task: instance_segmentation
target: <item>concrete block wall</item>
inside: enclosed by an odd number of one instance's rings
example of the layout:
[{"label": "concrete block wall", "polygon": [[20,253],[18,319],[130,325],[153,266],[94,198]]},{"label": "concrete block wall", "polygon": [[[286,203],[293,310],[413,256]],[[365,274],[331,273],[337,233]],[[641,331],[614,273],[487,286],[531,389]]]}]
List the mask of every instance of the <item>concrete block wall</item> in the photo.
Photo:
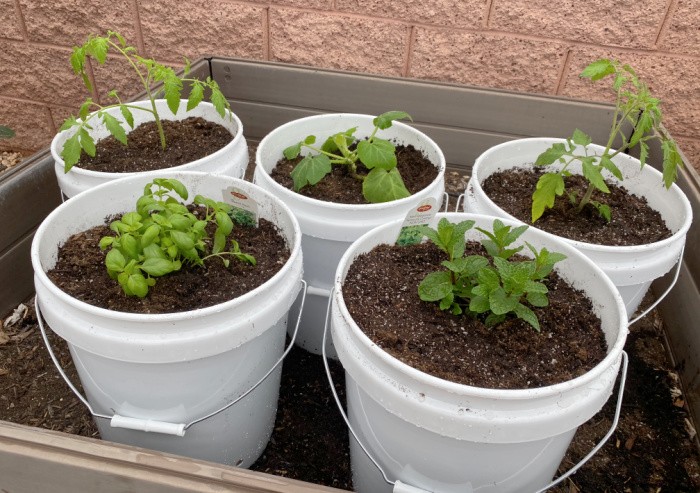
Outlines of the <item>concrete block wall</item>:
[{"label": "concrete block wall", "polygon": [[[193,59],[209,54],[293,63],[393,76],[443,81],[592,100],[612,100],[610,93],[577,77],[587,63],[601,56],[614,57],[634,66],[663,102],[667,125],[694,166],[700,170],[700,5],[697,0],[574,0],[559,2],[543,0],[289,0],[262,1],[216,0],[205,1],[181,0],[0,0],[0,123],[15,128],[16,138],[0,142],[0,148],[34,151],[46,146],[66,116],[75,111],[87,94],[68,64],[71,46],[81,43],[89,34],[117,30],[146,55],[181,67],[183,55]],[[107,67],[92,67],[98,99],[114,88],[126,97],[140,90],[121,61],[112,60]]]}]

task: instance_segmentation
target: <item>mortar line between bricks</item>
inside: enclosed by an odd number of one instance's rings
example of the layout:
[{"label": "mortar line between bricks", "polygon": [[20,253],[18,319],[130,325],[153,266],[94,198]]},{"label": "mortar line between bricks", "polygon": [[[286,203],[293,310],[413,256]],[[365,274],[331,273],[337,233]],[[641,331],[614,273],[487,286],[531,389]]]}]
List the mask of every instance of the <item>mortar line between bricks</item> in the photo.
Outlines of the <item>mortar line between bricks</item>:
[{"label": "mortar line between bricks", "polygon": [[29,42],[29,35],[25,20],[24,15],[21,8],[20,0],[15,0],[14,4],[15,6],[15,11],[20,23],[20,28],[22,32],[23,39],[25,42]]},{"label": "mortar line between bricks", "polygon": [[410,26],[408,33],[408,39],[406,45],[406,54],[404,62],[404,66],[402,70],[402,77],[409,77],[411,69],[411,60],[412,58],[416,35],[416,30],[414,26]]},{"label": "mortar line between bricks", "polygon": [[495,5],[495,1],[497,0],[487,0],[486,7],[485,5],[486,13],[486,14],[483,26],[486,28],[489,28],[491,19]]},{"label": "mortar line between bricks", "polygon": [[271,39],[270,26],[270,7],[268,6],[263,10],[262,21],[262,51],[263,59],[269,61],[271,56],[270,37]]},{"label": "mortar line between bricks", "polygon": [[564,60],[559,74],[559,78],[554,94],[558,95],[562,95],[563,89],[565,85],[568,74],[570,70],[570,63],[572,52],[572,48],[567,48]]},{"label": "mortar line between bricks", "polygon": [[668,30],[672,19],[677,9],[678,4],[678,0],[668,0],[668,1],[664,17],[656,33],[653,47],[654,46],[656,48],[661,40]]},{"label": "mortar line between bricks", "polygon": [[141,24],[140,15],[138,4],[138,0],[132,0],[132,8],[134,17],[133,19],[135,31],[137,46],[139,52],[147,56],[145,48],[145,41],[143,35],[143,29]]}]

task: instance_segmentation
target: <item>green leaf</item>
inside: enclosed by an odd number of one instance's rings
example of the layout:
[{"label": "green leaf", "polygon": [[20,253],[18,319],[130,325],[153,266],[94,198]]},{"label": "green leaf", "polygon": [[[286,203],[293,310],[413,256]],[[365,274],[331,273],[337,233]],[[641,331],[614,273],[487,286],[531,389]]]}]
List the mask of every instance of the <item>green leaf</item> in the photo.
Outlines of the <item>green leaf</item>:
[{"label": "green leaf", "polygon": [[477,277],[480,286],[484,288],[489,292],[490,292],[500,287],[500,278],[497,272],[490,268],[486,268],[479,271]]},{"label": "green leaf", "polygon": [[387,202],[404,198],[411,195],[405,186],[398,169],[395,168],[389,171],[379,168],[373,168],[366,177],[363,183],[363,195],[368,202],[373,203],[378,203]]},{"label": "green leaf", "polygon": [[597,189],[604,193],[609,193],[609,189],[607,185],[604,180],[599,167],[584,161],[582,163],[582,168],[584,177]]},{"label": "green leaf", "polygon": [[192,225],[192,221],[183,215],[181,214],[171,214],[168,219],[174,229],[179,231],[186,232],[190,229]]},{"label": "green leaf", "polygon": [[186,233],[181,231],[173,230],[169,232],[172,240],[179,250],[184,253],[185,252],[194,249],[195,244],[193,239]]},{"label": "green leaf", "polygon": [[526,299],[532,306],[539,307],[544,307],[548,306],[548,299],[546,295],[541,293],[532,292],[528,292]]},{"label": "green leaf", "polygon": [[646,163],[649,155],[649,148],[645,141],[640,141],[639,146],[640,144],[640,156],[639,158],[641,167],[645,166]]},{"label": "green leaf", "polygon": [[547,173],[542,175],[539,179],[532,197],[533,198],[531,214],[533,223],[543,215],[545,208],[552,208],[556,197],[563,194],[565,187],[564,179],[559,173]]},{"label": "green leaf", "polygon": [[357,150],[358,156],[362,163],[369,169],[380,168],[388,171],[395,168],[397,164],[395,152],[395,146],[390,142],[386,140],[376,138],[371,141],[367,140],[360,141],[357,146]]},{"label": "green leaf", "polygon": [[122,272],[126,265],[126,261],[124,257],[120,251],[115,249],[111,249],[107,254],[105,260],[105,264],[109,272],[117,273]]},{"label": "green leaf", "polygon": [[101,112],[101,116],[104,123],[109,132],[120,142],[125,145],[127,144],[127,138],[126,133],[118,119],[109,114],[105,112]]},{"label": "green leaf", "polygon": [[233,222],[230,216],[225,212],[221,211],[217,211],[215,215],[215,219],[217,224],[217,233],[219,232],[225,236],[228,236],[232,232],[233,228]]},{"label": "green leaf", "polygon": [[204,93],[204,89],[201,83],[192,83],[191,89],[187,103],[186,111],[190,111],[196,107],[203,99]]},{"label": "green leaf", "polygon": [[488,312],[490,308],[488,297],[484,296],[475,296],[470,300],[469,307],[470,311],[478,314]]},{"label": "green leaf", "polygon": [[591,200],[588,202],[596,209],[600,216],[606,220],[606,222],[611,222],[611,210],[609,206],[604,204],[597,201]]},{"label": "green leaf", "polygon": [[96,153],[96,149],[95,144],[93,139],[87,130],[82,126],[78,132],[80,143],[83,150],[90,156],[94,157]]},{"label": "green leaf", "polygon": [[138,241],[131,233],[126,233],[120,237],[120,241],[123,252],[127,254],[131,259],[138,259],[140,250]]},{"label": "green leaf", "polygon": [[291,160],[295,159],[300,154],[303,142],[298,143],[288,147],[283,150],[283,155],[284,155],[286,159]]},{"label": "green leaf", "polygon": [[148,293],[148,283],[143,275],[139,273],[136,273],[129,275],[126,284],[126,286],[131,293],[132,294],[140,298],[144,298]]},{"label": "green leaf", "polygon": [[610,158],[607,154],[600,157],[599,165],[611,172],[617,179],[622,181],[623,179],[622,173],[619,169]]},{"label": "green leaf", "polygon": [[218,84],[214,81],[210,81],[210,86],[211,94],[210,101],[214,106],[217,112],[222,118],[225,116],[225,112],[229,105],[227,100],[220,90]]},{"label": "green leaf", "polygon": [[89,39],[85,46],[85,53],[93,57],[97,60],[99,64],[104,64],[106,60],[108,49],[109,47],[107,38],[99,37],[94,37]]},{"label": "green leaf", "polygon": [[601,59],[591,63],[581,72],[580,76],[584,78],[588,78],[593,81],[596,81],[605,77],[608,75],[615,73],[616,69],[614,64],[608,59]]},{"label": "green leaf", "polygon": [[321,154],[314,156],[306,156],[297,164],[290,174],[294,183],[294,191],[298,191],[307,185],[315,185],[328,174],[332,171],[332,166],[330,160],[327,156]]},{"label": "green leaf", "polygon": [[452,293],[453,286],[450,273],[446,271],[439,271],[428,274],[421,282],[418,287],[418,292],[421,300],[432,302],[440,300]]},{"label": "green leaf", "polygon": [[134,120],[133,115],[131,111],[128,107],[124,105],[120,105],[119,107],[122,115],[124,119],[127,123],[133,130],[134,127]]},{"label": "green leaf", "polygon": [[168,107],[174,116],[177,112],[181,101],[182,81],[177,76],[173,70],[170,68],[164,81],[164,92]]},{"label": "green leaf", "polygon": [[663,157],[663,182],[667,189],[676,181],[679,167],[683,167],[683,161],[675,143],[673,140],[664,139],[662,143]]},{"label": "green leaf", "polygon": [[152,257],[147,259],[141,264],[140,268],[148,274],[155,277],[160,277],[176,270],[175,265],[172,261],[166,259],[160,258],[156,258]]},{"label": "green leaf", "polygon": [[212,253],[217,254],[223,251],[225,247],[226,243],[226,235],[221,232],[222,231],[217,231],[214,236],[214,240],[212,248]]},{"label": "green leaf", "polygon": [[581,146],[588,146],[592,141],[591,137],[577,128],[574,132],[571,138],[574,144]]},{"label": "green leaf", "polygon": [[101,250],[105,250],[105,249],[113,244],[115,238],[111,236],[106,236],[100,239],[99,246]]},{"label": "green leaf", "polygon": [[537,158],[534,164],[535,166],[539,166],[548,165],[553,163],[559,159],[567,152],[564,143],[555,143],[549,148],[542,152]]},{"label": "green leaf", "polygon": [[166,183],[167,183],[171,190],[175,191],[176,194],[184,200],[187,200],[189,194],[184,184],[176,179],[167,179]]},{"label": "green leaf", "polygon": [[61,156],[64,161],[64,171],[67,172],[79,161],[82,149],[79,139],[79,133],[76,132],[74,135],[67,139],[61,152]]},{"label": "green leaf", "polygon": [[507,294],[505,290],[499,287],[491,292],[489,299],[490,310],[497,315],[504,315],[514,310],[519,303],[519,296]]},{"label": "green leaf", "polygon": [[15,136],[15,132],[11,128],[1,125],[0,126],[0,139],[9,139]]},{"label": "green leaf", "polygon": [[540,325],[536,315],[532,310],[528,308],[523,304],[519,303],[514,310],[517,317],[523,320],[531,325],[536,331],[540,332]]},{"label": "green leaf", "polygon": [[402,111],[388,111],[378,116],[373,120],[373,124],[378,128],[383,130],[391,127],[394,120],[407,119],[413,121],[411,116],[407,113]]}]

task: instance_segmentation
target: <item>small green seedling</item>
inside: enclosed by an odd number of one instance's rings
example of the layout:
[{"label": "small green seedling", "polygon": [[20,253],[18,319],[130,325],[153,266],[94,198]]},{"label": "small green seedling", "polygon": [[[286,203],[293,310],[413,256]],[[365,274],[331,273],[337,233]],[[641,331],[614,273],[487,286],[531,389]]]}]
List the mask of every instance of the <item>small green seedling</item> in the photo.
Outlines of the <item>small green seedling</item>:
[{"label": "small green seedling", "polygon": [[[149,287],[155,285],[155,278],[180,270],[184,263],[202,266],[209,257],[220,257],[227,268],[230,261],[227,256],[252,265],[257,264],[254,257],[241,251],[237,242],[230,235],[235,225],[228,213],[233,209],[230,205],[197,195],[193,202],[206,208],[205,218],[199,219],[170,192],[184,200],[188,199],[188,191],[182,183],[174,179],[155,179],[145,186],[143,195],[137,201],[136,211],[128,212],[109,226],[117,236],[104,236],[99,243],[101,250],[110,249],[106,256],[105,262],[109,276],[118,281],[126,295],[144,298],[148,293]],[[208,241],[206,229],[209,224],[216,224],[213,242]],[[209,242],[212,247],[207,255]],[[226,251],[227,241],[230,246]]]},{"label": "small green seedling", "polygon": [[[558,161],[564,165],[559,171],[546,173],[539,178],[533,197],[531,214],[533,223],[542,216],[546,208],[553,208],[556,197],[565,193],[579,213],[590,203],[607,222],[612,219],[609,205],[590,199],[595,189],[608,194],[609,189],[601,172],[606,169],[619,180],[623,179],[622,173],[612,160],[617,155],[639,146],[641,167],[646,164],[649,150],[648,140],[659,139],[663,150],[663,183],[669,189],[677,177],[677,168],[683,164],[675,142],[666,135],[661,128],[662,116],[660,101],[652,96],[646,84],[640,81],[632,67],[614,60],[602,59],[589,64],[580,75],[594,81],[613,75],[613,88],[617,96],[613,121],[608,141],[602,154],[597,155],[587,147],[593,140],[578,128],[565,143],[556,143],[539,155],[535,162],[536,166],[548,165]],[[581,161],[584,177],[588,182],[587,190],[581,198],[572,193],[566,191],[566,177],[571,175],[567,169],[573,161]],[[635,128],[632,134],[628,139],[623,130],[627,122]],[[617,149],[612,149],[617,137],[622,143]]]},{"label": "small green seedling", "polygon": [[[316,136],[312,135],[284,150],[283,154],[289,160],[297,158],[304,147],[317,153],[307,155],[297,164],[291,173],[294,185],[294,191],[299,191],[307,185],[315,185],[331,172],[333,165],[347,166],[349,175],[362,182],[363,195],[368,202],[373,203],[387,202],[407,197],[411,195],[407,189],[398,170],[395,146],[389,141],[376,136],[377,132],[391,127],[394,120],[406,118],[411,119],[410,115],[401,111],[390,111],[374,118],[373,123],[375,127],[368,139],[358,141],[353,134],[358,128],[354,127],[331,136],[319,147],[315,147]],[[370,173],[359,173],[357,166],[359,160]],[[349,149],[356,142],[355,150]]]},{"label": "small green seedling", "polygon": [[454,225],[444,218],[438,224],[437,231],[424,225],[423,232],[434,244],[448,255],[448,260],[441,262],[446,270],[430,273],[423,279],[417,290],[422,301],[438,302],[441,310],[450,310],[455,316],[467,312],[474,316],[485,315],[485,322],[489,327],[503,322],[510,313],[540,331],[539,321],[530,306],[543,307],[548,305],[547,288],[541,281],[550,273],[556,263],[566,258],[563,254],[550,252],[545,248],[539,251],[526,243],[534,256],[534,260],[508,260],[524,247],[508,248],[528,227],[524,226],[513,228],[506,226],[498,219],[494,220],[492,232],[477,228],[488,237],[481,242],[489,256],[475,255],[464,256],[466,246],[465,233],[474,226],[474,221],[464,221]]},{"label": "small green seedling", "polygon": [[[220,90],[218,84],[209,77],[204,81],[194,78],[187,78],[190,68],[189,60],[185,59],[184,75],[178,76],[173,68],[167,67],[151,59],[144,58],[139,55],[136,48],[128,45],[123,37],[117,32],[108,31],[106,36],[90,35],[84,45],[74,47],[70,60],[74,72],[81,77],[88,91],[92,93],[93,89],[88,73],[87,59],[92,58],[101,65],[106,63],[108,52],[112,50],[123,56],[134,70],[144,89],[150,102],[150,109],[122,102],[116,90],[112,90],[107,94],[117,102],[104,107],[89,97],[80,107],[77,118],[72,115],[64,122],[60,130],[66,130],[77,126],[76,131],[65,143],[61,156],[64,161],[64,171],[67,172],[78,162],[83,151],[92,156],[96,155],[95,143],[88,131],[92,129],[91,122],[96,119],[102,120],[107,130],[122,144],[127,145],[127,134],[123,122],[105,111],[114,108],[119,108],[124,121],[129,127],[134,128],[134,119],[132,111],[144,111],[152,114],[156,124],[162,148],[166,150],[167,144],[160,116],[156,108],[155,100],[163,93],[170,111],[174,114],[178,111],[184,86],[189,84],[190,92],[187,102],[187,112],[197,107],[203,99],[205,90],[210,90],[210,100],[219,114],[224,117],[230,105]],[[155,90],[153,86],[163,83],[162,89]]]},{"label": "small green seedling", "polygon": [[9,139],[15,136],[15,132],[11,128],[1,125],[0,126],[0,139]]}]

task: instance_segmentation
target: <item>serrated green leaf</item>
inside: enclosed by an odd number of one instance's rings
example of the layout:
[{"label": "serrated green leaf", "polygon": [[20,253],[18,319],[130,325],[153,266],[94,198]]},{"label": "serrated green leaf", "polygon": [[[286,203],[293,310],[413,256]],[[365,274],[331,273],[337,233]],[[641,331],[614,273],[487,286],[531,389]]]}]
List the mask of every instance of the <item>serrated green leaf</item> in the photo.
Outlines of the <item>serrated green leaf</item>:
[{"label": "serrated green leaf", "polygon": [[532,292],[528,292],[526,299],[530,305],[537,307],[546,307],[549,303],[546,294]]},{"label": "serrated green leaf", "polygon": [[290,174],[294,183],[294,191],[299,191],[304,187],[308,185],[315,185],[328,174],[332,171],[332,166],[330,160],[327,156],[321,154],[314,156],[305,156],[295,167]]},{"label": "serrated green leaf", "polygon": [[543,215],[545,208],[552,208],[556,197],[563,194],[565,187],[563,177],[557,173],[547,173],[542,175],[539,179],[532,197],[533,198],[531,214],[533,223]]},{"label": "serrated green leaf", "polygon": [[381,139],[376,138],[371,141],[365,140],[360,141],[357,146],[357,151],[360,161],[369,169],[380,168],[388,171],[395,168],[397,163],[395,152],[395,147],[391,142]]},{"label": "serrated green leaf", "polygon": [[503,288],[499,287],[492,291],[489,296],[489,303],[491,312],[496,315],[504,315],[514,310],[519,303],[519,296],[507,294]]},{"label": "serrated green leaf", "polygon": [[181,100],[182,82],[170,68],[171,72],[164,81],[164,94],[169,109],[173,115],[177,114]]},{"label": "serrated green leaf", "polygon": [[588,78],[594,81],[601,79],[611,74],[615,73],[616,69],[614,64],[608,59],[601,59],[591,63],[581,72],[580,76],[584,78]]},{"label": "serrated green leaf", "polygon": [[609,193],[609,188],[605,182],[600,170],[600,167],[597,166],[584,161],[582,165],[583,176],[597,189],[604,193]]},{"label": "serrated green leaf", "polygon": [[133,115],[131,111],[128,107],[124,105],[120,105],[120,111],[124,119],[129,126],[129,127],[133,129],[134,127],[134,119]]},{"label": "serrated green leaf", "polygon": [[534,164],[535,166],[539,166],[548,165],[553,163],[563,156],[567,152],[564,143],[555,143],[549,148],[542,152],[537,158]]},{"label": "serrated green leaf", "polygon": [[201,83],[192,83],[191,90],[188,99],[186,109],[190,111],[196,107],[203,99],[204,93],[204,89]]},{"label": "serrated green leaf", "polygon": [[62,131],[68,130],[72,127],[80,124],[77,120],[75,116],[71,115],[64,121],[59,130]]},{"label": "serrated green leaf", "polygon": [[80,141],[80,145],[85,152],[90,156],[94,157],[96,153],[96,148],[95,143],[92,137],[87,130],[83,126],[78,132],[79,137]]},{"label": "serrated green leaf", "polygon": [[639,145],[640,147],[640,156],[639,158],[641,167],[644,167],[647,161],[649,154],[649,148],[645,141],[640,141]]},{"label": "serrated green leaf", "polygon": [[79,161],[82,149],[79,139],[79,135],[76,131],[74,135],[67,139],[61,153],[61,157],[64,161],[64,172],[67,172]]},{"label": "serrated green leaf", "polygon": [[401,119],[408,119],[413,121],[411,116],[407,113],[402,111],[388,111],[374,118],[373,123],[376,127],[383,130],[392,127],[393,121]]},{"label": "serrated green leaf", "polygon": [[101,112],[101,117],[108,131],[120,142],[125,145],[127,144],[127,137],[126,133],[118,119],[109,114],[105,112]]},{"label": "serrated green leaf", "polygon": [[517,317],[523,320],[532,326],[536,331],[540,332],[540,325],[537,317],[534,312],[523,304],[519,303],[514,310]]},{"label": "serrated green leaf", "polygon": [[410,192],[407,190],[399,172],[396,168],[387,171],[381,168],[373,168],[366,177],[363,183],[363,195],[368,202],[373,203],[379,203],[397,200],[411,196]]},{"label": "serrated green leaf", "polygon": [[479,314],[484,313],[490,310],[490,307],[488,297],[484,296],[475,296],[470,300],[469,307],[469,311]]},{"label": "serrated green leaf", "polygon": [[590,204],[594,206],[594,207],[602,218],[606,220],[606,222],[611,222],[611,210],[609,206],[605,204],[598,202],[599,201],[589,200]]},{"label": "serrated green leaf", "polygon": [[454,294],[450,291],[444,298],[440,300],[439,308],[442,310],[447,310],[451,308],[455,300]]},{"label": "serrated green leaf", "polygon": [[93,37],[89,39],[85,46],[85,52],[96,59],[100,65],[105,63],[109,46],[107,38],[99,37]]},{"label": "serrated green leaf", "polygon": [[432,302],[440,300],[452,293],[453,286],[450,273],[446,271],[439,271],[428,274],[419,284],[418,291],[421,300]]},{"label": "serrated green leaf", "polygon": [[93,102],[91,98],[88,98],[81,106],[78,111],[78,115],[83,121],[87,120],[90,112],[90,107],[92,106]]},{"label": "serrated green leaf", "polygon": [[608,155],[604,155],[600,157],[599,164],[604,168],[611,172],[617,179],[622,181],[623,177],[621,172]]},{"label": "serrated green leaf", "polygon": [[571,139],[575,145],[584,146],[590,145],[592,141],[591,137],[577,128],[573,133]]},{"label": "serrated green leaf", "polygon": [[482,269],[478,272],[477,278],[480,286],[486,289],[489,293],[494,290],[500,287],[500,278],[498,274],[494,269],[486,268]]},{"label": "serrated green leaf", "polygon": [[683,161],[681,156],[674,141],[665,139],[662,143],[663,157],[663,182],[667,189],[676,181],[679,167],[683,167]]},{"label": "serrated green leaf", "polygon": [[220,90],[218,85],[215,81],[211,81],[210,84],[211,95],[210,100],[214,106],[218,114],[224,118],[226,109],[230,106],[226,98]]},{"label": "serrated green leaf", "polygon": [[[70,57],[70,63],[72,67],[75,74],[78,75],[82,73],[84,69],[85,59],[85,50],[81,47],[74,47],[72,53]],[[88,87],[88,90],[91,91],[91,87]]]}]

